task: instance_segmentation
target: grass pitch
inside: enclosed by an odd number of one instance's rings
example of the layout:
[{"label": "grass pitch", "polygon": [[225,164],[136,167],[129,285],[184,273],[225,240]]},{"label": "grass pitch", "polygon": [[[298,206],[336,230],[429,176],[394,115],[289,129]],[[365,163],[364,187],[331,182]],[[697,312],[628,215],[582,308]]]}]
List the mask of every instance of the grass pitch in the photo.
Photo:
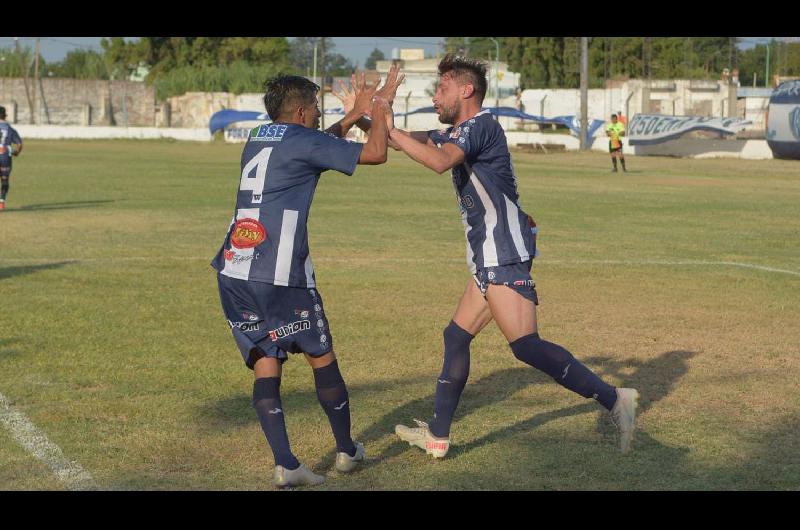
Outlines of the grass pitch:
[{"label": "grass pitch", "polygon": [[[643,399],[632,453],[620,456],[614,428],[599,406],[560,387],[545,375],[517,362],[493,323],[473,342],[472,371],[454,422],[449,457],[438,462],[395,439],[394,424],[430,417],[442,353],[441,335],[469,278],[460,218],[449,175],[436,175],[394,152],[385,166],[359,168],[353,178],[334,172],[323,173],[310,218],[310,243],[339,361],[350,392],[355,438],[366,443],[369,465],[349,477],[333,471],[334,447],[326,418],[317,404],[310,367],[296,355],[285,364],[282,392],[291,444],[300,461],[329,477],[322,489],[522,489],[526,490],[731,489],[799,489],[800,481],[800,163],[785,161],[704,160],[628,157],[629,173],[610,173],[610,159],[600,154],[513,155],[523,206],[540,225],[540,252],[533,271],[540,297],[540,334],[563,345],[612,384],[638,387]],[[0,212],[0,392],[106,489],[271,489],[272,458],[250,404],[252,376],[242,362],[220,308],[211,261],[228,227],[238,180],[241,145],[140,141],[30,141],[15,162],[7,210]],[[0,490],[64,488],[48,467],[23,450],[6,430],[0,428]]]}]

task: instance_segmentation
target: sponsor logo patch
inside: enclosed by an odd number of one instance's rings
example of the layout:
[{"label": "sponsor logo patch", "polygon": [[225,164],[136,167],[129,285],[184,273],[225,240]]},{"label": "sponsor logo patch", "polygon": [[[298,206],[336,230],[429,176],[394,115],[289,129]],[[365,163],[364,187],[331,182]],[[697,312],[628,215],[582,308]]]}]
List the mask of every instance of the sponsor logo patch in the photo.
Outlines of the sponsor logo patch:
[{"label": "sponsor logo patch", "polygon": [[244,319],[250,321],[250,322],[254,322],[260,320],[260,319],[257,315],[252,313],[244,312],[242,315]]},{"label": "sponsor logo patch", "polygon": [[260,127],[254,128],[251,134],[251,141],[281,141],[287,129],[287,125],[277,125],[271,124],[269,125],[261,125]]},{"label": "sponsor logo patch", "polygon": [[259,323],[255,322],[233,322],[228,319],[228,323],[231,328],[235,327],[239,329],[244,332],[249,331],[259,331]]},{"label": "sponsor logo patch", "polygon": [[533,281],[534,280],[518,280],[513,282],[514,287],[515,286],[527,286],[534,287],[535,285]]},{"label": "sponsor logo patch", "polygon": [[224,250],[224,258],[226,261],[230,261],[234,259],[235,253],[233,250]]},{"label": "sponsor logo patch", "polygon": [[237,248],[253,248],[265,240],[267,236],[266,231],[262,224],[253,218],[239,219],[234,226],[230,240],[232,245]]},{"label": "sponsor logo patch", "polygon": [[281,338],[297,333],[301,331],[308,330],[311,328],[311,324],[309,320],[301,320],[284,325],[274,330],[269,330],[269,335],[272,341],[274,342]]},{"label": "sponsor logo patch", "polygon": [[308,317],[309,315],[309,310],[295,309],[293,313],[297,316],[299,316],[304,319]]}]

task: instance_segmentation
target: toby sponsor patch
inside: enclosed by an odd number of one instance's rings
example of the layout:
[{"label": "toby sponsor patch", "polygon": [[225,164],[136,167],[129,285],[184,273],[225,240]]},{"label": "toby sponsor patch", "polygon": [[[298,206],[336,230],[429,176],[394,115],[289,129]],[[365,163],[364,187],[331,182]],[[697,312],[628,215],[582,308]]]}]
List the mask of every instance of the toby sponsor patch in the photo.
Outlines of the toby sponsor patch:
[{"label": "toby sponsor patch", "polygon": [[252,248],[258,245],[265,240],[267,236],[266,231],[262,224],[256,220],[251,218],[237,220],[234,226],[230,240],[232,245],[237,248]]}]

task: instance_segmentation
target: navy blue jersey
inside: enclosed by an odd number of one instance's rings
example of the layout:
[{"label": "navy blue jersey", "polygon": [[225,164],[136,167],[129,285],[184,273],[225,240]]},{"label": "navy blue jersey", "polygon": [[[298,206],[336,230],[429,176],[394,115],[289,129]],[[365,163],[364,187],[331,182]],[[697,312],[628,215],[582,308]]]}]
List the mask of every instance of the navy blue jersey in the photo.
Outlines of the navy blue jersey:
[{"label": "navy blue jersey", "polygon": [[452,178],[460,208],[467,241],[467,262],[472,272],[483,268],[524,262],[535,257],[535,240],[532,221],[519,205],[516,178],[503,129],[486,110],[455,126],[439,131],[429,131],[429,138],[440,148],[445,143],[451,143],[464,150],[465,158],[463,163],[452,168]]},{"label": "navy blue jersey", "polygon": [[0,149],[1,153],[7,153],[9,144],[20,144],[22,141],[17,131],[7,122],[3,120],[0,120]]},{"label": "navy blue jersey", "polygon": [[307,222],[311,204],[321,172],[332,169],[351,175],[355,169],[364,144],[345,141],[323,132],[296,124],[268,124],[253,129],[244,148],[241,160],[241,178],[237,196],[235,213],[222,246],[211,264],[221,274],[234,278],[263,282],[282,286],[311,288],[315,286],[314,270],[308,247]]}]

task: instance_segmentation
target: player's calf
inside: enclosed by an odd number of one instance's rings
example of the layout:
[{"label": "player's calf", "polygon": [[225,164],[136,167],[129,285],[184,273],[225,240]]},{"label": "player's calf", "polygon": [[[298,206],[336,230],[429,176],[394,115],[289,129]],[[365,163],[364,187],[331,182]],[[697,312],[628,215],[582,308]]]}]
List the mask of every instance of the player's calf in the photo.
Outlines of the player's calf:
[{"label": "player's calf", "polygon": [[611,410],[615,403],[617,398],[614,387],[604,382],[595,374],[573,356],[569,351],[558,345],[541,339],[537,332],[518,339],[509,344],[516,358],[546,373],[562,386],[587,398],[594,398],[607,409]]}]

